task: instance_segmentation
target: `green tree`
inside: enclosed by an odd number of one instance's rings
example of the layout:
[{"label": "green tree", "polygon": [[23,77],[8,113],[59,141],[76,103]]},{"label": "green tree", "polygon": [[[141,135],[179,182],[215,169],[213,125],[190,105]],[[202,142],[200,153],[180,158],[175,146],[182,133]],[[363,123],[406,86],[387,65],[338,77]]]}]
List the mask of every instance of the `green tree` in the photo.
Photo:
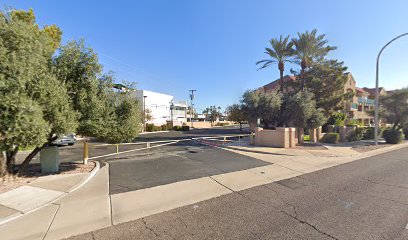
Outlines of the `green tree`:
[{"label": "green tree", "polygon": [[259,61],[255,64],[262,64],[262,66],[258,69],[262,69],[268,67],[273,64],[278,63],[278,67],[280,74],[280,91],[283,92],[283,88],[284,84],[283,79],[283,74],[285,67],[285,63],[287,62],[291,62],[291,59],[289,59],[293,56],[293,52],[292,45],[293,47],[293,42],[289,40],[289,36],[284,37],[281,35],[279,39],[274,38],[270,40],[270,42],[271,48],[265,48],[265,53],[271,58]]},{"label": "green tree", "polygon": [[[305,91],[301,91],[295,94],[287,94],[284,98],[284,102],[282,110],[282,116],[286,121],[285,126],[293,126],[299,128],[316,128],[322,125],[326,120],[321,110],[316,108],[316,103],[314,99],[314,94],[306,90]],[[298,135],[299,142],[302,142],[303,136]],[[301,131],[298,131],[300,135]]]},{"label": "green tree", "polygon": [[140,118],[141,114],[139,101],[129,92],[119,93],[110,96],[113,98],[110,101],[111,106],[106,108],[112,110],[109,112],[110,121],[106,122],[103,127],[106,131],[102,134],[100,134],[99,138],[104,141],[111,143],[130,142],[134,140],[137,136],[141,130],[141,122]]},{"label": "green tree", "polygon": [[71,107],[65,86],[59,82],[55,76],[53,68],[50,64],[52,56],[55,50],[50,43],[54,41],[49,35],[44,33],[44,29],[40,29],[35,22],[35,18],[32,11],[27,12],[14,10],[8,13],[2,13],[0,17],[0,73],[0,149],[6,152],[6,158],[7,168],[10,173],[14,173],[15,156],[21,147],[32,146],[36,147],[25,159],[20,170],[24,170],[34,156],[44,147],[56,139],[58,135],[75,130],[77,114]]},{"label": "green tree", "polygon": [[301,67],[300,79],[301,77],[301,90],[303,91],[305,86],[305,82],[304,75],[305,71],[315,62],[322,61],[327,54],[331,51],[336,49],[336,47],[329,46],[327,45],[328,41],[325,38],[325,34],[317,35],[317,30],[313,29],[311,32],[307,31],[303,33],[298,33],[298,38],[293,38],[292,41],[295,47],[294,51],[294,55],[296,58],[298,63]]},{"label": "green tree", "polygon": [[99,94],[105,91],[104,87],[108,87],[112,88],[112,86],[107,86],[104,78],[112,78],[112,76],[107,76],[102,74],[102,65],[99,64],[97,55],[92,48],[86,46],[83,40],[78,41],[72,41],[61,47],[59,53],[54,59],[53,63],[59,80],[66,85],[73,108],[80,113],[78,133],[80,134],[93,136],[97,135],[96,129],[101,128],[98,126],[104,118],[100,115],[104,112],[103,108],[106,106],[104,101]]},{"label": "green tree", "polygon": [[229,121],[231,121],[238,122],[240,125],[240,131],[242,131],[242,123],[245,122],[246,118],[246,114],[244,109],[242,105],[238,104],[234,104],[230,106],[228,106],[226,107],[227,117]]},{"label": "green tree", "polygon": [[210,121],[213,126],[213,124],[214,122],[218,120],[221,115],[221,107],[216,107],[214,104],[213,106],[207,107],[203,112],[203,113]]},{"label": "green tree", "polygon": [[396,90],[392,93],[385,96],[380,97],[379,104],[379,116],[388,123],[392,123],[393,125],[392,129],[399,130],[403,128],[403,126],[407,124],[408,120],[408,88],[402,88],[404,89]]},{"label": "green tree", "polygon": [[261,119],[268,129],[269,123],[273,123],[276,127],[276,123],[280,121],[280,110],[282,102],[281,100],[282,94],[275,91],[270,93],[264,93],[256,91],[252,91],[248,90],[243,94],[241,102],[243,111],[245,112],[246,118],[249,122],[255,122],[258,118]]},{"label": "green tree", "polygon": [[344,101],[350,99],[355,94],[351,93],[344,93],[344,86],[348,79],[344,72],[348,69],[342,64],[344,63],[337,60],[326,60],[319,63],[313,64],[308,71],[303,74],[303,78],[305,81],[305,86],[308,90],[314,94],[314,98],[316,102],[316,107],[322,109],[326,115],[330,115],[333,111],[342,110],[344,107]]}]

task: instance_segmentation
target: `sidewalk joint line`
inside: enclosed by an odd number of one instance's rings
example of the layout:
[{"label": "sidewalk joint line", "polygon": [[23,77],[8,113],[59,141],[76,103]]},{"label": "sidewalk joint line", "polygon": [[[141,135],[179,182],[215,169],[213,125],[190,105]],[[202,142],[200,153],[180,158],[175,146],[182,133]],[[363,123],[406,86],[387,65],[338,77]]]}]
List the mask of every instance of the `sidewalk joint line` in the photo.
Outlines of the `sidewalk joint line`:
[{"label": "sidewalk joint line", "polygon": [[55,219],[55,218],[59,211],[61,207],[61,205],[60,204],[52,203],[52,205],[57,205],[58,207],[54,214],[54,215],[51,221],[49,226],[48,226],[47,230],[44,235],[42,239],[43,240],[44,240],[48,233]]}]

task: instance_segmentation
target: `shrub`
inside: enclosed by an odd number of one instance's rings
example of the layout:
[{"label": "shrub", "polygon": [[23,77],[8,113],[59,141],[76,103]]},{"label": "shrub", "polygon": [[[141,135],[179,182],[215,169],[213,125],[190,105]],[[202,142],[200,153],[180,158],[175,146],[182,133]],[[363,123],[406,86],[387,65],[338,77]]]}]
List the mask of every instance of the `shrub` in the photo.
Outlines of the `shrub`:
[{"label": "shrub", "polygon": [[346,125],[347,127],[351,127],[358,126],[360,125],[358,120],[354,119],[350,119]]},{"label": "shrub", "polygon": [[408,128],[405,128],[404,130],[403,128],[403,132],[405,136],[405,140],[406,138],[408,141]]},{"label": "shrub", "polygon": [[154,131],[160,131],[163,129],[161,128],[163,127],[159,126],[154,125]]},{"label": "shrub", "polygon": [[[374,139],[374,133],[375,128],[373,127],[367,127],[363,137],[364,140],[367,140]],[[378,136],[381,136],[384,129],[385,128],[379,128],[378,131]]]},{"label": "shrub", "polygon": [[184,126],[184,124],[181,128],[182,131],[189,131],[190,130],[190,126]]},{"label": "shrub", "polygon": [[161,130],[163,131],[167,131],[168,127],[167,129],[167,124],[163,124],[162,126],[161,124]]},{"label": "shrub", "polygon": [[173,130],[177,131],[181,131],[182,127],[177,125],[173,127]]},{"label": "shrub", "polygon": [[356,129],[347,136],[346,135],[346,140],[350,142],[355,141],[360,141],[364,137],[366,130],[366,128],[357,127]]},{"label": "shrub", "polygon": [[166,124],[167,126],[167,130],[169,130],[173,129],[173,123],[172,122],[168,122]]},{"label": "shrub", "polygon": [[392,129],[387,129],[383,131],[383,136],[387,143],[394,144],[400,143],[402,141],[403,135],[402,137],[402,132],[398,130]]},{"label": "shrub", "polygon": [[152,124],[146,123],[146,132],[153,132],[154,130],[154,124]]},{"label": "shrub", "polygon": [[343,113],[339,112],[336,112],[332,113],[327,121],[327,125],[333,125],[340,126],[344,126],[344,123],[347,118],[347,115]]},{"label": "shrub", "polygon": [[217,121],[216,126],[226,126],[230,124],[227,122],[218,122]]},{"label": "shrub", "polygon": [[320,140],[320,142],[327,143],[338,143],[339,139],[339,134],[337,133],[326,133]]}]

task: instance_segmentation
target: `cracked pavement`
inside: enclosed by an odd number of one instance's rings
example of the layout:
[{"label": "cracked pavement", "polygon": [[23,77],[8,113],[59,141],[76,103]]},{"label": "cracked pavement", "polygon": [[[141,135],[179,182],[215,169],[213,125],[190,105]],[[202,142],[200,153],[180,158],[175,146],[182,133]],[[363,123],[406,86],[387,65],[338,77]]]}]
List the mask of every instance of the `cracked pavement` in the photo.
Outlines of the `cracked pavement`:
[{"label": "cracked pavement", "polygon": [[407,229],[408,215],[408,147],[387,153],[293,178],[272,183],[229,194],[216,198],[172,210],[74,237],[70,239],[227,239],[365,239],[408,239]]}]

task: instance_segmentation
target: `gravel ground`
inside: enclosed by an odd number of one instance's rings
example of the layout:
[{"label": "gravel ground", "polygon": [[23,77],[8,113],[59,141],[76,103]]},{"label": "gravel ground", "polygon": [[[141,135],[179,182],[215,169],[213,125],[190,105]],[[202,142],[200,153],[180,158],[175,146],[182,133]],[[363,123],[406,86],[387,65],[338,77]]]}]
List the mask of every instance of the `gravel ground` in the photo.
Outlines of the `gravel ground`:
[{"label": "gravel ground", "polygon": [[50,174],[45,174],[41,173],[41,168],[40,164],[30,164],[26,172],[23,176],[7,175],[1,178],[0,179],[0,193],[6,192],[24,185],[29,183],[42,176],[56,175],[65,174],[84,173],[92,171],[95,166],[95,162],[90,161],[86,166],[81,163],[74,162],[72,163],[61,163],[60,167],[60,171],[58,173]]},{"label": "gravel ground", "polygon": [[[352,149],[358,152],[362,153],[382,148],[387,147],[394,145],[395,144],[388,144],[384,142],[379,142],[379,145],[377,146],[375,146],[373,142],[369,142],[369,143],[362,144],[358,144],[354,146],[352,146]],[[404,143],[408,142],[408,140],[403,140],[402,143]]]}]

